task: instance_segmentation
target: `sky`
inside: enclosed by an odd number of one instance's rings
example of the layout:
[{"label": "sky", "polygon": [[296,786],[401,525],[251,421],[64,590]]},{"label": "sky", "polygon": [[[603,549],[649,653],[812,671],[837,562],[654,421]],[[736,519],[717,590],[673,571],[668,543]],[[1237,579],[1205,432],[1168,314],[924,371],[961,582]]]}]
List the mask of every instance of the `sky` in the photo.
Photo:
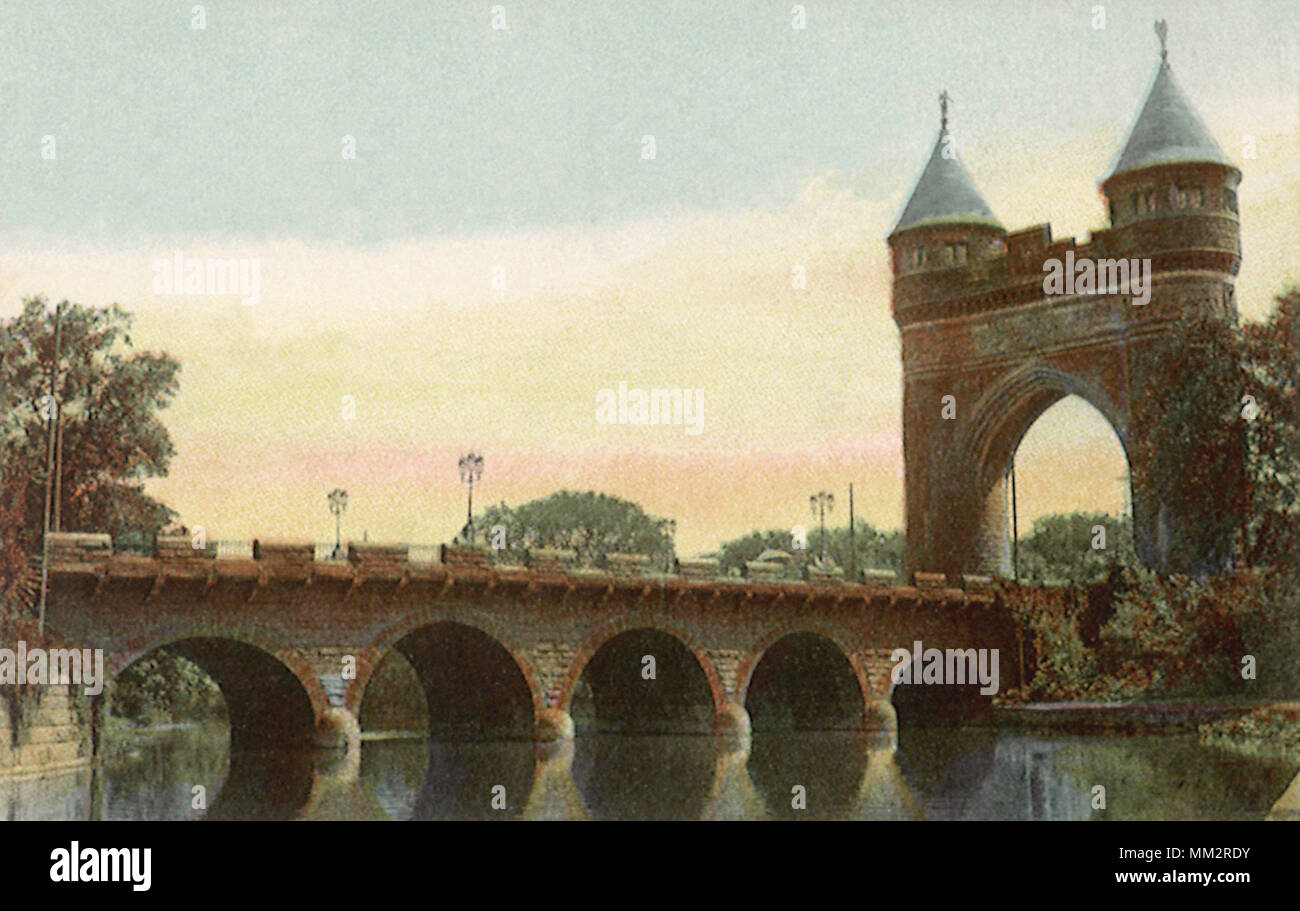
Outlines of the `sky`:
[{"label": "sky", "polygon": [[[326,492],[349,489],[344,536],[429,543],[448,540],[463,521],[466,495],[455,462],[470,447],[484,452],[485,470],[474,501],[517,504],[559,489],[604,490],[676,519],[679,553],[697,553],[752,529],[809,524],[808,494],[831,489],[841,525],[852,482],[858,518],[884,529],[903,525],[899,336],[890,316],[887,236],[934,142],[943,88],[960,154],[977,186],[1008,230],[1051,221],[1054,235],[1083,237],[1106,223],[1097,185],[1134,119],[1159,59],[1152,21],[1168,18],[1170,61],[1183,90],[1244,178],[1240,190],[1243,260],[1236,296],[1244,319],[1261,318],[1284,285],[1300,282],[1300,5],[1289,2],[805,3],[806,29],[793,28],[793,4],[764,2],[602,3],[0,3],[0,319],[37,293],[99,307],[117,301],[135,314],[135,346],[169,352],[181,362],[180,391],[163,416],[178,449],[169,474],[146,487],[213,538],[331,538]],[[1092,407],[1069,398],[1043,414],[1016,455],[1021,527],[1047,511],[1123,509],[1123,451]],[[597,397],[620,386],[696,390],[700,425],[637,426],[597,420]],[[185,259],[238,259],[257,264],[258,294],[160,293],[156,279],[178,250]]]}]

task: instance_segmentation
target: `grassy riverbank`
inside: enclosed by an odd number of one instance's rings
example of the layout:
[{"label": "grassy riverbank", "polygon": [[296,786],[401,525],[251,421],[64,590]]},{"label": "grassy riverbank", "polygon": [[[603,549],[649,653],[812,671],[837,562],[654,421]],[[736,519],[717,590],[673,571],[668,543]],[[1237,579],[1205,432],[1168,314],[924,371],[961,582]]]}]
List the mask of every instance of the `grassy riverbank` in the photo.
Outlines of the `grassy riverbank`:
[{"label": "grassy riverbank", "polygon": [[1256,707],[1244,714],[1204,722],[1197,727],[1200,739],[1204,742],[1255,756],[1280,757],[1300,761],[1300,703],[1284,703]]}]

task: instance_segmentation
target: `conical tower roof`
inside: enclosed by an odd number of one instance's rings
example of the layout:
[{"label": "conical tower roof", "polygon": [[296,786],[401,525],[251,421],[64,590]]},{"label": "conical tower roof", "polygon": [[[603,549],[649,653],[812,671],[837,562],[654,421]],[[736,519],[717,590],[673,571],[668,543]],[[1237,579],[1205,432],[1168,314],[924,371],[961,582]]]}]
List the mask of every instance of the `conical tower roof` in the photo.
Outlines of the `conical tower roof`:
[{"label": "conical tower roof", "polygon": [[1156,27],[1162,43],[1161,60],[1146,99],[1131,128],[1127,140],[1106,177],[1155,165],[1179,162],[1209,162],[1232,166],[1186,98],[1174,78],[1164,46],[1167,31],[1162,20]]},{"label": "conical tower roof", "polygon": [[956,156],[955,143],[951,140],[947,125],[947,92],[940,95],[942,114],[941,129],[930,157],[916,184],[908,201],[891,234],[924,224],[939,222],[981,222],[1001,226]]}]

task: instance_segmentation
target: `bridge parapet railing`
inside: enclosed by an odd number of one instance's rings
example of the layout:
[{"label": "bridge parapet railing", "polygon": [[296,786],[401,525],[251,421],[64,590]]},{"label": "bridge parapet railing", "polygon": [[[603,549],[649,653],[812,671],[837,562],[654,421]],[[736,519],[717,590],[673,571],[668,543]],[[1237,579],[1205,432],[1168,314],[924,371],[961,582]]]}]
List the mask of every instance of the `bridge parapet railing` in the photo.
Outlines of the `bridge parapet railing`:
[{"label": "bridge parapet railing", "polygon": [[56,562],[79,563],[86,564],[99,562],[113,556],[113,542],[111,536],[106,534],[51,532],[48,537],[50,558]]},{"label": "bridge parapet railing", "polygon": [[[438,566],[540,573],[579,576],[629,577],[749,585],[780,584],[845,585],[913,590],[922,601],[951,600],[953,591],[978,598],[995,596],[1001,582],[987,575],[918,571],[904,577],[887,570],[863,569],[852,580],[837,573],[800,572],[799,567],[782,564],[751,563],[745,576],[726,573],[717,558],[691,558],[675,561],[671,568],[663,558],[642,554],[607,554],[596,567],[582,565],[574,550],[539,548],[508,555],[480,545],[348,542],[344,555],[337,555],[333,543],[302,540],[247,539],[205,539],[201,535],[175,534],[156,537],[154,558],[170,565],[191,566],[209,561],[259,561],[271,572],[310,578],[313,564],[329,575],[332,567],[366,575],[390,575]],[[110,535],[90,533],[51,533],[51,555],[56,564],[90,564],[117,560]],[[145,557],[124,557],[120,560],[149,560]]]},{"label": "bridge parapet railing", "polygon": [[382,573],[399,572],[404,569],[408,562],[410,550],[410,545],[403,543],[364,543],[350,542],[347,549],[347,562],[361,571]]},{"label": "bridge parapet railing", "polygon": [[440,562],[440,553],[441,545],[435,544],[412,544],[408,546],[407,559],[409,563],[420,565],[436,564]]},{"label": "bridge parapet railing", "polygon": [[250,560],[254,558],[253,539],[244,540],[238,539],[236,540],[219,540],[214,543],[214,558],[220,560]]},{"label": "bridge parapet railing", "polygon": [[314,552],[313,556],[314,562],[340,564],[346,562],[346,546],[336,548],[334,542],[314,542]]},{"label": "bridge parapet railing", "polygon": [[712,581],[723,577],[720,561],[710,558],[695,558],[697,559],[679,560],[677,564],[678,575],[684,578]]}]

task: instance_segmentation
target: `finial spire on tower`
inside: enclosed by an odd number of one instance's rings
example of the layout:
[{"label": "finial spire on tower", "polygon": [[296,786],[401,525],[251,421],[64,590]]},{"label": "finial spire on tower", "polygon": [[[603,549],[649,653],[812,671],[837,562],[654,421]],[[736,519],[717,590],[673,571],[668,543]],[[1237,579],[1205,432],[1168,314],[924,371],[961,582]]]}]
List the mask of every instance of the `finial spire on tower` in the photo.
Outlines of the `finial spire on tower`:
[{"label": "finial spire on tower", "polygon": [[948,129],[948,113],[951,97],[944,88],[938,96],[941,115],[941,130],[928,160],[891,234],[932,222],[982,224],[1001,229],[1000,225],[957,158],[955,145]]},{"label": "finial spire on tower", "polygon": [[1177,85],[1168,61],[1167,41],[1169,28],[1165,19],[1154,22],[1154,29],[1160,42],[1161,57],[1149,90],[1115,163],[1109,170],[1107,179],[1121,172],[1134,171],[1154,165],[1184,162],[1209,162],[1231,167],[1230,163]]}]

